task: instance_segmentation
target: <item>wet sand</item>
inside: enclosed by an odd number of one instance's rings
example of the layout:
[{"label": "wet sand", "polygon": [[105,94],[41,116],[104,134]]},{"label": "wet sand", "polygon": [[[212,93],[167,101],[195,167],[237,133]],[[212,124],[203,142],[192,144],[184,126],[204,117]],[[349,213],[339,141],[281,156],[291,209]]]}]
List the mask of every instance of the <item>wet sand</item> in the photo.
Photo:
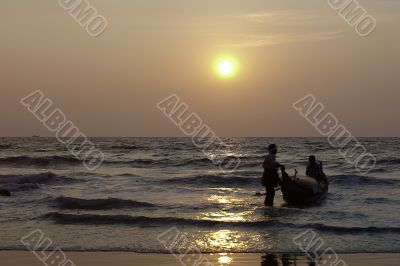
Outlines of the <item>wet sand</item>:
[{"label": "wet sand", "polygon": [[[75,266],[128,266],[137,265],[143,266],[158,265],[171,266],[182,265],[180,261],[172,255],[156,254],[147,254],[112,252],[67,252],[66,256]],[[292,254],[204,254],[202,258],[209,261],[214,265],[244,266],[251,265],[271,266],[284,265],[295,265],[299,266],[308,265],[315,265],[307,256]],[[339,258],[346,263],[342,265],[357,266],[373,265],[375,266],[382,265],[395,266],[400,265],[400,253],[393,254],[371,253],[365,254],[338,254]],[[40,261],[35,255],[30,252],[18,251],[0,251],[0,265],[5,266],[42,266],[46,264]],[[185,257],[188,261],[185,265],[190,266],[195,264],[190,262],[190,257]],[[59,265],[57,264],[52,264],[47,260],[47,265]],[[206,263],[201,265],[207,265]]]}]

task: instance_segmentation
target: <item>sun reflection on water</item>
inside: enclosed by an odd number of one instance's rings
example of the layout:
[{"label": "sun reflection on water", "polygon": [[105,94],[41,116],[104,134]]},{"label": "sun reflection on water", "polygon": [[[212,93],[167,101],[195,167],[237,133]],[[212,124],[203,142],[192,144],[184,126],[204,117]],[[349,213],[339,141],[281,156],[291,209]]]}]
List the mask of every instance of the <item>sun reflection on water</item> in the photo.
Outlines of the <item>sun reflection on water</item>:
[{"label": "sun reflection on water", "polygon": [[218,263],[222,265],[230,264],[233,260],[231,257],[229,257],[227,253],[222,253],[218,255],[220,255],[220,256],[218,260]]},{"label": "sun reflection on water", "polygon": [[239,234],[235,234],[233,231],[229,230],[220,230],[218,231],[210,234],[208,240],[209,238],[209,243],[211,247],[221,248],[232,249],[236,248],[244,244],[242,243],[241,243],[239,238]]},{"label": "sun reflection on water", "polygon": [[211,195],[208,199],[208,201],[217,202],[221,204],[227,204],[232,202],[233,201],[226,196],[216,195]]},{"label": "sun reflection on water", "polygon": [[243,232],[236,230],[222,229],[216,231],[204,233],[201,237],[199,237],[194,241],[199,249],[206,252],[220,252],[221,258],[221,262],[229,263],[233,260],[227,260],[231,257],[225,252],[244,252],[256,243],[263,244],[263,239],[262,235],[253,233]]},{"label": "sun reflection on water", "polygon": [[219,250],[223,251],[228,250],[241,250],[246,248],[246,244],[241,237],[241,233],[238,231],[234,231],[226,229],[208,233],[204,236],[204,239],[198,239],[196,244],[201,247],[207,250]]},{"label": "sun reflection on water", "polygon": [[[224,149],[217,150],[210,152],[212,151],[207,152],[207,157],[211,160],[219,160],[227,158],[243,158],[248,155],[248,154],[238,151],[240,152],[236,152],[232,151],[228,148],[226,148]],[[234,145],[227,145],[229,148],[229,146],[234,147]],[[235,147],[235,149],[238,149],[238,147]]]},{"label": "sun reflection on water", "polygon": [[221,211],[217,212],[211,212],[203,213],[201,218],[200,216],[201,221],[202,220],[208,220],[222,222],[242,222],[246,221],[246,220],[244,216],[248,214],[247,212],[237,213],[228,212],[224,211]]},{"label": "sun reflection on water", "polygon": [[224,222],[241,222],[246,221],[246,217],[252,213],[252,210],[249,210],[237,212],[231,212],[227,211],[230,207],[239,206],[244,201],[231,196],[219,195],[214,194],[209,196],[208,201],[215,202],[224,205],[222,210],[211,212],[205,212],[200,215],[196,218],[203,220],[210,220]]}]

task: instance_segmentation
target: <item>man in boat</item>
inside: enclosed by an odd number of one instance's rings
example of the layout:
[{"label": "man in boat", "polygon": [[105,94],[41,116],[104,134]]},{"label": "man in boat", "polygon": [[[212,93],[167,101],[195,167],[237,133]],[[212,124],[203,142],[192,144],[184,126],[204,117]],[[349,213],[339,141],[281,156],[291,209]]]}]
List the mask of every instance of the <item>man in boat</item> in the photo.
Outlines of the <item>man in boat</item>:
[{"label": "man in boat", "polygon": [[262,185],[266,187],[266,197],[264,203],[267,206],[273,206],[274,199],[275,193],[275,187],[278,187],[279,179],[278,168],[280,168],[282,173],[284,172],[285,168],[284,166],[276,161],[276,155],[278,151],[277,147],[274,143],[268,146],[268,155],[266,155],[263,164],[264,171],[262,179]]},{"label": "man in boat", "polygon": [[306,170],[306,174],[307,176],[315,178],[318,181],[322,181],[325,175],[323,171],[322,162],[319,162],[317,165],[316,158],[314,155],[310,155],[312,156],[309,156],[309,162]]}]

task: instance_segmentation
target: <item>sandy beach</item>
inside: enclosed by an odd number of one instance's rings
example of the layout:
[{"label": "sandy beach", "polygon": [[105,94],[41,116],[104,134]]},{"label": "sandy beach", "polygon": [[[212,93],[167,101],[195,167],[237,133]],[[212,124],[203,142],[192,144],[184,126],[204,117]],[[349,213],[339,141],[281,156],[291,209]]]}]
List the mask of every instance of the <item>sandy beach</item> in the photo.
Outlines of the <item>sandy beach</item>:
[{"label": "sandy beach", "polygon": [[[67,252],[66,255],[76,266],[106,266],[110,265],[117,266],[126,266],[139,265],[143,266],[158,265],[173,266],[182,264],[172,255],[158,254],[144,254],[132,253],[110,252]],[[293,254],[261,254],[257,253],[251,254],[229,254],[224,253],[220,254],[205,254],[204,257],[210,261],[214,265],[230,265],[234,266],[257,265],[265,266],[272,265],[296,265],[300,266],[307,265],[314,265],[307,257]],[[382,254],[384,253],[367,253],[363,254],[338,254],[339,258],[343,260],[348,266],[383,265],[387,266],[394,265],[399,265],[400,261],[400,254],[392,253]],[[1,265],[6,266],[38,266],[45,265],[34,256],[31,252],[17,251],[0,251],[0,257]]]}]

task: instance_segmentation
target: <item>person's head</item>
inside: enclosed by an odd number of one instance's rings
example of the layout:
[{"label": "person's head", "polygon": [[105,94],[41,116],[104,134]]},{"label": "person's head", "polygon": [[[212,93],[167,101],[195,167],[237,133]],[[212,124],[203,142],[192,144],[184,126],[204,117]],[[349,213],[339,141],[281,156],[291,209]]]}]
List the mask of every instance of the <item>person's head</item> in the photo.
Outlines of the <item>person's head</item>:
[{"label": "person's head", "polygon": [[309,156],[309,163],[311,164],[315,164],[316,162],[316,157],[314,155],[310,155],[312,156]]},{"label": "person's head", "polygon": [[271,154],[276,155],[278,151],[277,146],[274,144],[270,144],[268,147],[268,152]]}]

